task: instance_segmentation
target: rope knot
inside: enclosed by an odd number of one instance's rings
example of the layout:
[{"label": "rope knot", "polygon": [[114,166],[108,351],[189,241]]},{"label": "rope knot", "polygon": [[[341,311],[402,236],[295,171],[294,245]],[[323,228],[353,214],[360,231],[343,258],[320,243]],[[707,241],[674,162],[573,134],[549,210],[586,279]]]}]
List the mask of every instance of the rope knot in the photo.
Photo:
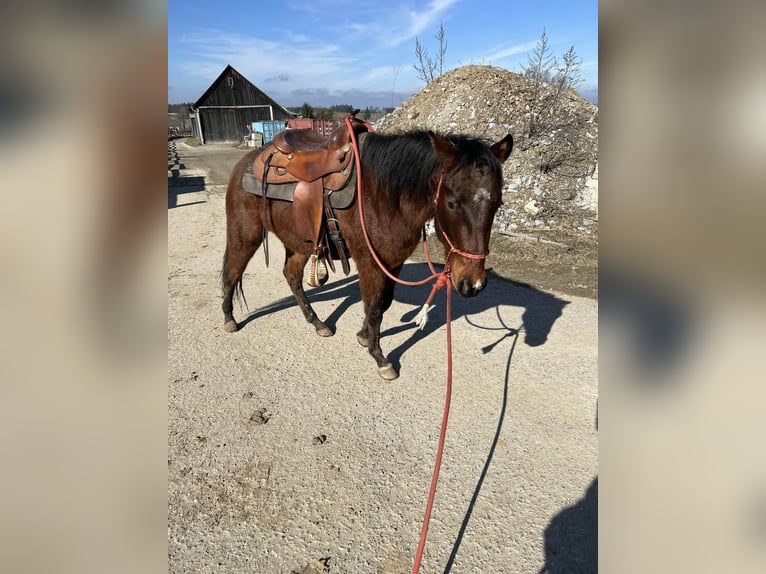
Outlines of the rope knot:
[{"label": "rope knot", "polygon": [[434,284],[432,289],[433,293],[447,286],[451,275],[448,267],[445,267],[445,269],[438,277]]}]

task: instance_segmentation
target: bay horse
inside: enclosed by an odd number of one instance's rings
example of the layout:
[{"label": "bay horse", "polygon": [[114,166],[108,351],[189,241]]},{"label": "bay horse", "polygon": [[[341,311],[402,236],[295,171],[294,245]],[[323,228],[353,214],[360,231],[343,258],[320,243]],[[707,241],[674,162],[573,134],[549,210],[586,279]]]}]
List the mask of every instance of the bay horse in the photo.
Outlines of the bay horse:
[{"label": "bay horse", "polygon": [[[404,263],[420,242],[424,225],[433,218],[438,239],[445,247],[446,263],[450,265],[452,286],[463,298],[477,295],[486,285],[484,258],[488,252],[492,222],[502,200],[502,164],[510,155],[513,145],[511,134],[490,146],[480,139],[462,135],[440,135],[427,130],[393,135],[367,134],[359,157],[362,177],[361,196],[367,235],[379,258],[393,276],[398,277]],[[233,296],[241,294],[244,269],[263,241],[265,226],[282,241],[285,251],[283,273],[304,316],[320,336],[330,336],[334,333],[313,311],[302,285],[304,269],[312,253],[312,244],[296,234],[291,202],[269,199],[266,223],[261,197],[244,191],[242,181],[247,165],[252,163],[262,148],[245,155],[234,167],[226,194],[227,238],[222,271],[224,329],[230,332],[240,329],[233,315]],[[367,349],[376,362],[379,375],[387,381],[399,376],[380,348],[380,331],[383,315],[392,303],[395,284],[380,268],[369,251],[357,207],[358,194],[352,208],[337,211],[337,217],[351,257],[355,259],[365,316],[356,340]]]}]

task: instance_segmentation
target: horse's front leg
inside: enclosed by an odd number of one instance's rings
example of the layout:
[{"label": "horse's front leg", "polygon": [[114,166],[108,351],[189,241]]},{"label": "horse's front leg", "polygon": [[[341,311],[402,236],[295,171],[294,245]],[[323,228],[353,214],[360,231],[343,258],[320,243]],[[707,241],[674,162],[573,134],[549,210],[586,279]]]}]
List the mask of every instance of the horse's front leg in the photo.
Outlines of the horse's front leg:
[{"label": "horse's front leg", "polygon": [[313,325],[316,331],[321,336],[326,337],[334,335],[332,330],[322,321],[317,316],[310,304],[303,288],[303,274],[305,266],[309,259],[309,255],[293,252],[285,246],[286,256],[283,273],[306,320]]},{"label": "horse's front leg", "polygon": [[381,290],[369,296],[363,293],[365,304],[365,318],[361,329],[357,334],[357,339],[360,344],[367,346],[369,352],[377,363],[379,375],[386,380],[393,380],[399,377],[398,373],[382,351],[380,344],[380,330],[384,313],[390,306],[393,300],[394,282],[386,278],[384,286]]}]

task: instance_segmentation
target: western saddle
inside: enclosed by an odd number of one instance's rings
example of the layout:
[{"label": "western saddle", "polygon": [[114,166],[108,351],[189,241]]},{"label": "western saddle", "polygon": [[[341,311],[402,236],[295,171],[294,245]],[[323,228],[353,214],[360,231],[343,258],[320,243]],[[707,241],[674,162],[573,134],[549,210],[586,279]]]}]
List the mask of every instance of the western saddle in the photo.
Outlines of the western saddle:
[{"label": "western saddle", "polygon": [[[296,233],[307,242],[312,242],[311,268],[308,283],[313,286],[319,286],[325,283],[328,277],[325,258],[334,272],[333,258],[341,260],[344,272],[349,273],[348,254],[332,207],[329,201],[329,194],[342,189],[346,186],[353,172],[354,152],[348,126],[344,121],[326,141],[321,134],[309,129],[289,129],[278,133],[256,158],[253,165],[253,175],[261,181],[265,223],[268,216],[268,184],[296,183],[293,205]],[[349,117],[353,131],[358,134],[371,130],[371,125],[355,117],[359,110],[354,110]],[[268,266],[268,226],[264,224],[264,248]],[[334,248],[334,253],[323,232],[323,219]]]}]

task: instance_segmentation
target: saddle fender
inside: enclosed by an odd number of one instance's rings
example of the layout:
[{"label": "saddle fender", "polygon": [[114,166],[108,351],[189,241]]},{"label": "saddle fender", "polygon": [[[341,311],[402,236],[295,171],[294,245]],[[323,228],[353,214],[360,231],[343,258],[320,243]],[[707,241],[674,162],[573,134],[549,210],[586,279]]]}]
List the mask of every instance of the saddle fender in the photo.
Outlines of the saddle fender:
[{"label": "saddle fender", "polygon": [[297,234],[305,241],[309,241],[316,244],[321,226],[323,211],[322,195],[323,191],[322,180],[318,179],[310,182],[304,181],[299,181],[296,186],[293,200],[294,206],[295,229]]}]

